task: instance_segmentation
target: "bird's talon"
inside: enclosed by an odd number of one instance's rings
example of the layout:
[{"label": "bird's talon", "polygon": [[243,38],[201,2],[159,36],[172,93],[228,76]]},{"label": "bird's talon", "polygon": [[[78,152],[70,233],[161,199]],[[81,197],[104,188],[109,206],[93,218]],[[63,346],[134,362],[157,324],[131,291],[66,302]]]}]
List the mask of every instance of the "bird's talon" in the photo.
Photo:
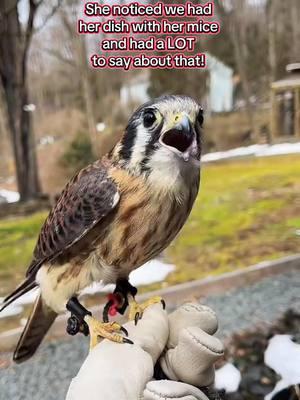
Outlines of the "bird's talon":
[{"label": "bird's talon", "polygon": [[121,326],[120,331],[124,333],[127,337],[128,336],[128,332],[125,328]]},{"label": "bird's talon", "polygon": [[138,311],[135,315],[134,320],[136,326],[140,318],[140,314]]},{"label": "bird's talon", "polygon": [[97,344],[99,338],[106,339],[118,343],[127,343],[127,340],[129,340],[117,332],[122,332],[128,335],[128,333],[126,329],[122,327],[119,323],[115,322],[107,322],[109,323],[103,322],[101,323],[91,316],[85,316],[85,321],[89,327],[90,335],[90,349],[93,349]]},{"label": "bird's talon", "polygon": [[160,297],[156,296],[152,298],[141,304],[139,304],[133,299],[130,303],[129,320],[134,320],[136,326],[137,324],[139,319],[141,319],[145,310],[150,306],[156,304],[160,303],[165,310],[166,305],[164,300]]},{"label": "bird's talon", "polygon": [[123,339],[123,343],[132,344],[133,345],[134,344],[130,339],[124,338]]}]

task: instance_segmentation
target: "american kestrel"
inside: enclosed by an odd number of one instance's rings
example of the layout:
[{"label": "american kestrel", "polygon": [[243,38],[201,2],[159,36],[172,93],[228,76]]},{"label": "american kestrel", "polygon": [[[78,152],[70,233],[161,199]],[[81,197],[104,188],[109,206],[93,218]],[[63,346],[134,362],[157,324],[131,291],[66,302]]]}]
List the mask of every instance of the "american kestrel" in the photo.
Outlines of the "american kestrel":
[{"label": "american kestrel", "polygon": [[143,310],[152,301],[140,306],[134,302],[135,289],[127,282],[130,272],[161,253],[171,242],[183,226],[189,215],[198,192],[200,179],[201,131],[203,120],[203,111],[197,102],[187,96],[162,96],[148,102],[136,110],[131,117],[121,139],[106,156],[83,169],[68,182],[42,227],[25,280],[4,302],[0,311],[15,300],[36,286],[40,286],[40,292],[14,353],[14,361],[21,362],[32,356],[58,314],[70,309],[76,321],[81,321],[81,331],[90,330],[91,346],[95,345],[99,336],[120,342],[131,342],[121,334],[122,327],[114,322],[99,322],[78,302],[77,297],[83,289],[93,282],[116,283],[116,291],[124,297],[123,312],[127,305],[127,295],[131,295],[131,318],[140,317]]}]

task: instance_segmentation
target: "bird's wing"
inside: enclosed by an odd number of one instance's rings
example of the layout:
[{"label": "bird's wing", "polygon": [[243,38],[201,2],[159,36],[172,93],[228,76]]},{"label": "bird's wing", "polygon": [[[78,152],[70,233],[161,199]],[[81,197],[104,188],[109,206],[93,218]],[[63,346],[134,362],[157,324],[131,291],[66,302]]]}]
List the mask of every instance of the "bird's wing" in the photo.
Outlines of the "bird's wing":
[{"label": "bird's wing", "polygon": [[108,175],[106,165],[98,161],[82,170],[66,185],[57,202],[49,214],[40,232],[34,252],[34,258],[27,271],[26,277],[36,273],[43,262],[53,260],[81,239],[117,205],[120,196],[116,184]]}]

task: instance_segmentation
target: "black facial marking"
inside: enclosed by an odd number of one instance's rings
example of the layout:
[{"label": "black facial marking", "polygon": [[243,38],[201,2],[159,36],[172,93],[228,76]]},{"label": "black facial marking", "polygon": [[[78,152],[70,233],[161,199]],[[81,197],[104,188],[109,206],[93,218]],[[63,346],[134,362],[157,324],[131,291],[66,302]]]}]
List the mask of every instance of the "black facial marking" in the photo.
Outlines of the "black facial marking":
[{"label": "black facial marking", "polygon": [[[136,139],[138,127],[142,123],[145,128],[149,130],[149,140],[144,151],[144,157],[141,163],[141,171],[144,172],[150,171],[148,166],[149,160],[157,147],[163,124],[162,120],[158,127],[156,121],[156,115],[152,110],[162,103],[177,102],[178,108],[184,106],[193,100],[186,96],[176,95],[166,95],[152,100],[142,105],[134,112],[129,121],[123,137],[120,142],[121,146],[119,152],[120,159],[124,160],[126,165],[130,161],[133,151]],[[197,117],[197,123],[195,123],[195,127],[197,135],[197,141],[200,154],[201,140],[201,130],[200,128],[203,122],[203,112],[201,108]],[[109,153],[111,157],[114,153]]]},{"label": "black facial marking", "polygon": [[119,153],[120,157],[121,158],[127,161],[131,158],[132,153],[135,140],[137,132],[137,129],[136,122],[131,120],[128,125],[126,129],[125,133],[121,141],[121,145],[122,145]]},{"label": "black facial marking", "polygon": [[200,108],[197,117],[198,124],[196,124],[195,129],[196,133],[196,137],[198,150],[198,158],[200,159],[201,154],[202,150],[202,142],[203,138],[202,133],[202,128],[204,120],[204,118],[203,113],[204,113],[202,108]]},{"label": "black facial marking", "polygon": [[141,171],[144,172],[149,172],[149,169],[148,162],[155,149],[155,144],[158,142],[163,124],[163,120],[162,120],[152,133],[151,138],[147,145],[145,150],[144,157],[141,163]]}]

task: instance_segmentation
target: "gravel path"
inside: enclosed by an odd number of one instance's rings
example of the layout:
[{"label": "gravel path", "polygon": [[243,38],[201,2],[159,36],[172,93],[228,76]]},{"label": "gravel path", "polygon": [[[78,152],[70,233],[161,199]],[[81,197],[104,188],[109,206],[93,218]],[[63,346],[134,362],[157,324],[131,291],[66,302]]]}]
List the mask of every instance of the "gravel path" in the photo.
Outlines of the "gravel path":
[{"label": "gravel path", "polygon": [[[6,369],[0,369],[0,400],[63,400],[71,379],[77,372],[88,350],[88,339],[81,337],[63,341],[45,344],[33,359],[20,366],[13,365]],[[265,279],[258,283],[244,288],[235,290],[225,295],[206,298],[205,303],[212,307],[218,314],[220,324],[219,336],[226,337],[235,331],[249,327],[253,324],[272,321],[288,308],[300,309],[300,272],[292,272]]]}]

